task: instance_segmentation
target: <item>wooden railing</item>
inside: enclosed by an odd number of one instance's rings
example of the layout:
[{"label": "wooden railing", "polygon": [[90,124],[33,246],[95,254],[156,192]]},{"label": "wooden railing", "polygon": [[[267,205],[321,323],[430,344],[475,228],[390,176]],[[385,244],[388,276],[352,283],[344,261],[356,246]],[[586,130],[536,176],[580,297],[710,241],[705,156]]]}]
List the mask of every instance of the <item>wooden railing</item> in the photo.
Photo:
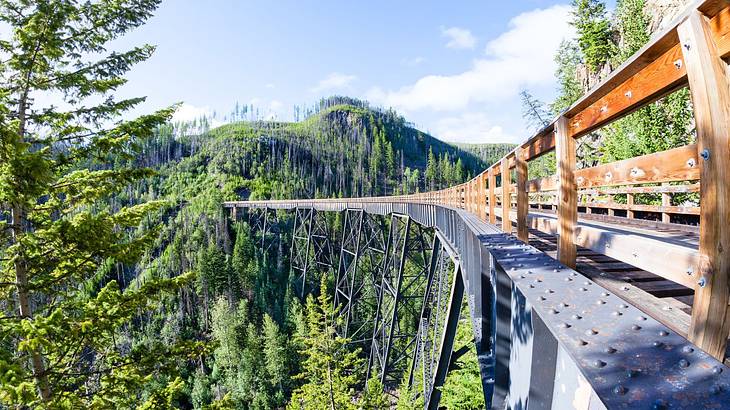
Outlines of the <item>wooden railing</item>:
[{"label": "wooden railing", "polygon": [[[512,232],[511,211],[515,214],[516,234],[523,241],[528,241],[530,195],[552,194],[557,210],[558,258],[561,263],[574,268],[576,263],[576,244],[602,240],[576,236],[578,211],[580,195],[627,195],[627,203],[591,201],[589,207],[625,210],[630,218],[637,211],[659,212],[666,223],[672,214],[699,215],[699,248],[694,255],[675,257],[691,266],[680,266],[681,275],[673,265],[682,265],[665,257],[652,259],[652,249],[645,249],[646,255],[638,255],[636,250],[627,250],[634,265],[654,267],[653,272],[694,288],[695,295],[688,337],[714,357],[723,358],[730,328],[728,317],[730,262],[730,72],[726,60],[730,55],[730,4],[726,1],[714,0],[695,3],[669,27],[545,128],[468,182],[439,191],[386,198],[390,200],[435,203],[466,209],[494,225],[500,215],[504,232]],[[576,139],[610,123],[686,85],[692,98],[696,129],[696,144],[584,169],[576,169]],[[551,151],[556,151],[557,171],[555,176],[527,181],[527,163]],[[672,206],[670,196],[679,192],[699,192],[700,206]],[[632,203],[633,194],[662,193],[662,205],[641,205]],[[513,192],[515,205],[507,207],[511,212],[501,212],[501,198],[511,198]],[[685,185],[644,186],[679,182]],[[512,169],[516,175],[513,182]]]}]

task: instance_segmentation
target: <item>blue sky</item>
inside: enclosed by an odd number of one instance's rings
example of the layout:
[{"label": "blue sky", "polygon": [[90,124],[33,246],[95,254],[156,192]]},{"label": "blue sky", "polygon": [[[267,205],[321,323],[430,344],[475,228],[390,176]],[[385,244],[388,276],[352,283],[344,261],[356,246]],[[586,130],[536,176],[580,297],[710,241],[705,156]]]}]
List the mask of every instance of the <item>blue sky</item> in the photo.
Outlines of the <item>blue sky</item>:
[{"label": "blue sky", "polygon": [[468,142],[516,142],[527,137],[518,96],[520,88],[526,88],[545,101],[551,100],[555,93],[553,54],[561,39],[572,36],[567,3],[546,0],[429,2],[399,1],[339,2],[335,1],[166,0],[149,23],[113,43],[111,49],[121,50],[144,42],[157,45],[157,51],[151,59],[135,67],[120,95],[147,95],[148,100],[143,109],[149,110],[180,101],[186,103],[175,118],[186,119],[205,114],[230,112],[236,102],[255,105],[266,116],[292,120],[294,105],[311,105],[324,95],[341,94],[367,99],[374,105],[394,108],[419,127],[445,140]]}]

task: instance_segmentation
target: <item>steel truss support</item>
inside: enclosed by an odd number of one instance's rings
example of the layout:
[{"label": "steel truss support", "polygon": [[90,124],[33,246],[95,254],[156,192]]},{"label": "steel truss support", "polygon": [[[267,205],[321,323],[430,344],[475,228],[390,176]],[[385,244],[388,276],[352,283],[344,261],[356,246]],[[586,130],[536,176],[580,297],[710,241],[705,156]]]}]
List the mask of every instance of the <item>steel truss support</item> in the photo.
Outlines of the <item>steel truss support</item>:
[{"label": "steel truss support", "polygon": [[408,382],[409,392],[414,385],[415,377],[421,376],[421,391],[426,409],[437,409],[440,398],[440,388],[444,383],[454,344],[464,290],[464,285],[459,263],[455,255],[447,247],[447,242],[438,233],[434,235],[433,250],[429,265],[428,279],[421,312],[417,342],[417,346],[414,352]]},{"label": "steel truss support", "polygon": [[403,376],[407,374],[412,356],[415,349],[418,330],[418,320],[428,276],[428,260],[431,252],[430,241],[426,238],[427,232],[419,225],[411,221],[410,217],[398,214],[392,214],[382,273],[378,294],[378,307],[376,311],[373,334],[367,372],[368,380],[371,374],[375,374],[388,389],[394,388],[400,384]]},{"label": "steel truss support", "polygon": [[[386,225],[382,216],[367,213],[355,210],[349,210],[346,216],[345,227],[338,279],[338,286],[336,292],[336,301],[341,308],[340,312],[342,325],[340,329],[341,335],[350,339],[352,344],[363,349],[364,355],[369,356],[375,324],[374,318],[378,309],[379,291],[381,284],[383,267],[386,251]],[[357,252],[354,252],[355,244],[356,240]],[[358,226],[358,232],[352,232]],[[357,238],[351,237],[357,233]]]},{"label": "steel truss support", "polygon": [[361,209],[346,209],[343,211],[344,217],[340,255],[338,265],[334,301],[335,306],[338,310],[339,317],[337,321],[338,334],[343,337],[347,337],[348,333],[348,328],[352,304],[353,288],[356,277],[358,260],[360,256],[360,245],[362,225],[365,212]]},{"label": "steel truss support", "polygon": [[333,269],[332,250],[325,212],[318,212],[312,208],[306,207],[295,207],[295,219],[292,238],[291,271],[295,278],[295,285],[300,296],[304,297],[312,288],[317,288],[320,277],[316,273],[328,272]]},{"label": "steel truss support", "polygon": [[271,247],[277,244],[280,239],[281,231],[281,223],[278,218],[277,210],[266,207],[258,210],[250,209],[248,213],[252,237],[260,234],[259,248],[262,254],[266,254]]}]

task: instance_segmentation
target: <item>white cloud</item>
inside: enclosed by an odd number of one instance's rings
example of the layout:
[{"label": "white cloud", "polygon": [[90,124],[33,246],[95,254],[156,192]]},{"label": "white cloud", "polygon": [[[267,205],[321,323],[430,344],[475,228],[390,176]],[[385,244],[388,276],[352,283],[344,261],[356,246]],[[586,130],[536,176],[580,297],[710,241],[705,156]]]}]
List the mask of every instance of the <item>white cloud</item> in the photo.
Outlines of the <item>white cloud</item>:
[{"label": "white cloud", "polygon": [[445,47],[456,49],[473,49],[476,45],[476,37],[467,29],[456,27],[445,28],[441,26],[441,32],[442,36],[447,37],[449,40]]},{"label": "white cloud", "polygon": [[199,120],[206,117],[209,121],[210,127],[213,128],[226,124],[225,122],[213,117],[213,111],[207,106],[199,107],[186,103],[180,104],[180,106],[172,116],[172,122],[190,122],[194,120]]},{"label": "white cloud", "polygon": [[518,15],[510,21],[508,30],[488,43],[485,50],[485,56],[474,61],[470,69],[455,75],[431,75],[421,78],[411,85],[395,90],[371,89],[367,96],[371,101],[408,112],[426,109],[437,110],[462,110],[476,102],[492,102],[516,98],[520,89],[553,84],[555,67],[553,56],[562,40],[573,36],[573,28],[569,25],[570,7],[566,5],[558,5],[545,9],[538,9]]},{"label": "white cloud", "polygon": [[511,142],[517,142],[521,139],[516,136],[507,134],[500,126],[493,124],[485,113],[479,112],[465,112],[458,116],[447,117],[437,120],[433,131],[435,135],[444,140],[455,142],[482,143]]},{"label": "white cloud", "polygon": [[275,84],[271,83],[268,83],[264,86],[269,89],[273,89],[275,88]]},{"label": "white cloud", "polygon": [[319,81],[320,82],[309,90],[314,93],[319,93],[325,91],[337,89],[347,88],[351,83],[358,78],[354,75],[350,75],[334,72],[323,79]]},{"label": "white cloud", "polygon": [[208,106],[202,107],[197,107],[193,105],[186,103],[180,104],[180,106],[172,116],[172,121],[177,122],[185,122],[212,116],[212,112]]}]

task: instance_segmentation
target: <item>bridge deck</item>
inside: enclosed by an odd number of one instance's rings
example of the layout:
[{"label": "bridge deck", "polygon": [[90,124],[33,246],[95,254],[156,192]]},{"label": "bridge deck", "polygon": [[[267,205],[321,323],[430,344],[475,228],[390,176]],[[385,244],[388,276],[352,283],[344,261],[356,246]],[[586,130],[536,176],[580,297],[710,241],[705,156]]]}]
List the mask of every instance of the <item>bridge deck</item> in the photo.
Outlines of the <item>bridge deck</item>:
[{"label": "bridge deck", "polygon": [[[631,302],[669,327],[686,337],[690,326],[692,305],[694,301],[694,285],[681,274],[685,269],[674,256],[665,260],[676,265],[668,275],[664,269],[667,265],[659,256],[675,254],[684,256],[683,261],[697,258],[699,236],[697,226],[673,224],[617,217],[604,219],[602,215],[580,214],[578,221],[578,232],[591,232],[597,240],[584,240],[578,248],[576,270]],[[530,226],[530,244],[557,259],[557,215],[549,210],[531,209],[528,215]],[[495,209],[499,226],[501,224],[501,208]],[[511,219],[516,230],[516,212],[511,212]],[[667,277],[686,279],[681,281],[671,280]],[[606,244],[612,244],[614,251],[610,249]]]}]

